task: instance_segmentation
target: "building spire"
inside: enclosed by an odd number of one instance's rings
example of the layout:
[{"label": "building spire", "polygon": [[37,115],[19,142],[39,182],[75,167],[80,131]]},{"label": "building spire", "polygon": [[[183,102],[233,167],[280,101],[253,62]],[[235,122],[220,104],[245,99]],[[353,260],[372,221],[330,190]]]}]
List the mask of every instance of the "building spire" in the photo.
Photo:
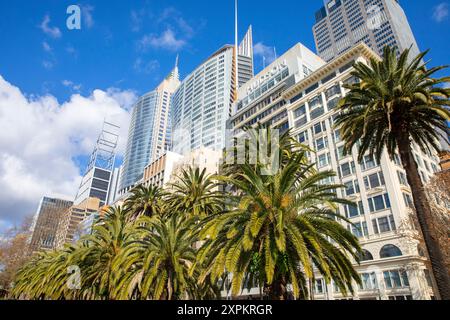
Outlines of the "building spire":
[{"label": "building spire", "polygon": [[179,80],[179,70],[178,66],[179,64],[179,54],[177,54],[175,62],[175,66],[174,67],[170,73],[167,77],[166,79],[168,80],[171,79]]}]

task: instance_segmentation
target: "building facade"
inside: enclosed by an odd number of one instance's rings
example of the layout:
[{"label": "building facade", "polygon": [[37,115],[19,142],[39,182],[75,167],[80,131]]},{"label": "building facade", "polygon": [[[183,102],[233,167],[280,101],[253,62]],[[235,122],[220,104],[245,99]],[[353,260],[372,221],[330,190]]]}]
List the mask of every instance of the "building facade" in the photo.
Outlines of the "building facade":
[{"label": "building facade", "polygon": [[157,186],[162,188],[166,187],[168,183],[174,183],[182,170],[188,168],[188,167],[197,168],[205,171],[207,175],[217,174],[222,160],[222,151],[217,151],[203,147],[193,151],[189,154],[183,156],[172,152],[168,152],[164,155],[145,168],[144,175],[143,184],[147,186]]},{"label": "building facade", "polygon": [[313,28],[314,37],[318,54],[325,60],[329,61],[343,53],[359,43],[364,43],[381,56],[385,45],[397,48],[399,52],[411,47],[411,54],[415,56],[419,54],[419,49],[407,18],[398,0],[326,0],[324,5],[316,14],[316,22]]},{"label": "building facade", "polygon": [[[353,234],[359,238],[364,252],[361,264],[355,264],[355,268],[361,275],[364,284],[359,287],[355,297],[343,297],[333,284],[326,285],[319,275],[314,286],[316,299],[386,299],[397,300],[412,299],[416,300],[431,299],[433,295],[433,284],[428,267],[428,262],[418,239],[418,233],[411,220],[413,209],[412,195],[406,179],[406,174],[397,155],[393,161],[385,152],[379,164],[367,154],[362,163],[357,162],[357,148],[350,154],[343,154],[343,143],[338,130],[334,128],[335,108],[338,102],[347,93],[342,85],[358,81],[351,73],[355,61],[366,63],[372,58],[380,59],[366,44],[360,44],[329,62],[285,92],[283,97],[288,103],[289,128],[298,141],[311,147],[315,152],[310,154],[310,160],[315,163],[319,171],[330,170],[337,172],[337,177],[325,182],[345,185],[345,189],[337,191],[341,197],[357,203],[356,207],[342,206],[338,209],[340,214],[347,217],[353,224],[342,222]],[[423,154],[418,147],[414,147],[414,152],[424,184],[428,182],[439,169],[439,160],[437,154]]]},{"label": "building facade", "polygon": [[67,243],[72,243],[79,239],[79,235],[81,234],[81,223],[88,217],[95,214],[99,211],[100,207],[100,199],[96,198],[88,198],[78,205],[72,205],[69,209],[65,211],[59,224],[57,233],[56,238],[56,248],[61,248]]},{"label": "building facade", "polygon": [[[323,60],[303,45],[298,43],[248,82],[239,88],[238,93],[238,99],[233,109],[233,114],[229,121],[228,127],[233,129],[232,135],[235,136],[239,135],[244,127],[251,127],[258,123],[283,129],[288,128],[288,121],[286,105],[285,101],[282,97],[283,92],[325,64]],[[227,142],[232,142],[232,139],[227,139]]]},{"label": "building facade", "polygon": [[127,143],[127,145],[121,177],[120,190],[121,194],[125,193],[131,189],[136,183],[142,179],[144,170],[147,165],[164,154],[170,146],[171,134],[171,120],[170,115],[172,96],[180,84],[177,57],[177,63],[172,71],[156,89],[141,97],[134,105]]},{"label": "building facade", "polygon": [[[253,77],[253,56],[251,30],[250,28],[244,40],[239,47],[238,54],[238,59],[235,59],[235,46],[226,45],[210,56],[183,81],[174,96],[172,113],[173,133],[173,144],[172,151],[185,156],[194,150],[204,147],[216,150],[222,150],[225,146],[226,123],[230,116],[233,104],[236,99],[238,86],[235,85],[236,81],[242,85]],[[236,60],[239,60],[236,68]]]},{"label": "building facade", "polygon": [[147,166],[144,170],[143,184],[147,186],[164,187],[170,180],[176,164],[183,159],[183,156],[172,152],[168,152]]},{"label": "building facade", "polygon": [[64,214],[73,204],[73,202],[65,199],[50,197],[43,197],[40,202],[38,209],[34,218],[30,248],[31,252],[34,252],[42,250],[51,250],[56,248],[57,242],[57,233],[64,216]]}]

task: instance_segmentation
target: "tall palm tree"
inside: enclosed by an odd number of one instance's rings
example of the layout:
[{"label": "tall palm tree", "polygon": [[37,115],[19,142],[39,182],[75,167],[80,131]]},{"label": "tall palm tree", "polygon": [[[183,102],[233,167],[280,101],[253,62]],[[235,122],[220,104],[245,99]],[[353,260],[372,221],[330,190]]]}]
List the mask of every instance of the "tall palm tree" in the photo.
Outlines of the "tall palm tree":
[{"label": "tall palm tree", "polygon": [[114,263],[117,258],[125,248],[129,240],[133,235],[131,232],[131,225],[127,223],[127,218],[126,214],[122,208],[111,207],[107,210],[104,215],[94,227],[92,234],[83,240],[87,245],[85,248],[79,251],[79,260],[83,262],[82,269],[82,285],[84,289],[85,298],[90,299],[106,299],[108,300],[115,299],[114,290],[116,283],[123,275],[123,270],[114,268]]},{"label": "tall palm tree", "polygon": [[[192,223],[183,216],[172,215],[171,217],[142,217],[136,223],[138,236],[129,242],[120,259],[117,263],[117,267],[124,270],[125,276],[116,288],[118,297],[125,299],[137,296],[141,299],[170,300],[184,299],[189,296],[193,297],[201,291],[190,271],[196,258],[196,251],[195,247],[196,237],[191,231]],[[202,292],[207,292],[204,287]]]},{"label": "tall palm tree", "polygon": [[280,149],[281,168],[273,175],[265,176],[260,174],[260,165],[241,164],[234,174],[228,177],[220,177],[223,181],[233,186],[235,192],[231,211],[205,221],[199,237],[205,242],[198,255],[198,263],[205,263],[205,268],[200,281],[209,276],[213,282],[222,277],[226,271],[232,273],[232,294],[236,295],[240,293],[249,275],[254,274],[269,290],[271,299],[287,299],[287,286],[292,285],[293,293],[296,298],[308,296],[307,281],[313,279],[314,267],[322,274],[327,282],[333,280],[344,293],[353,292],[351,281],[360,282],[359,277],[352,265],[351,258],[357,259],[357,254],[360,250],[358,240],[339,223],[335,220],[338,203],[349,203],[336,197],[335,189],[343,186],[323,184],[324,179],[334,176],[333,172],[317,173],[314,169],[314,164],[307,164],[305,152],[286,149]]},{"label": "tall palm tree", "polygon": [[176,181],[168,186],[171,192],[167,199],[169,202],[171,207],[170,211],[184,214],[190,217],[204,217],[218,212],[219,211],[223,210],[223,195],[218,191],[219,185],[214,181],[213,176],[206,174],[206,169],[201,170],[198,168],[188,167],[190,168],[183,168],[180,174],[176,177]]},{"label": "tall palm tree", "polygon": [[402,164],[406,171],[408,182],[411,188],[417,215],[422,232],[429,254],[434,275],[436,279],[440,294],[443,299],[450,299],[450,282],[448,273],[433,229],[431,211],[413,152],[413,144],[417,144],[424,153],[439,149],[438,140],[440,136],[439,130],[448,134],[449,130],[446,123],[450,118],[450,90],[438,87],[450,81],[450,77],[442,78],[433,78],[434,73],[446,67],[437,67],[427,70],[426,65],[422,62],[427,52],[422,53],[408,62],[409,50],[405,50],[398,59],[395,50],[385,46],[383,60],[371,59],[369,66],[359,62],[355,64],[352,74],[361,80],[359,83],[346,86],[351,91],[342,100],[339,107],[341,113],[336,120],[336,126],[340,128],[342,137],[345,142],[345,151],[349,153],[360,140],[359,155],[361,161],[367,152],[380,160],[383,153],[386,149],[392,160],[398,150]]},{"label": "tall palm tree", "polygon": [[131,190],[131,195],[125,200],[124,207],[128,214],[131,219],[135,219],[141,216],[151,216],[163,214],[163,206],[164,208],[163,199],[164,193],[162,189],[156,186],[151,186],[147,187],[143,185],[140,185]]}]

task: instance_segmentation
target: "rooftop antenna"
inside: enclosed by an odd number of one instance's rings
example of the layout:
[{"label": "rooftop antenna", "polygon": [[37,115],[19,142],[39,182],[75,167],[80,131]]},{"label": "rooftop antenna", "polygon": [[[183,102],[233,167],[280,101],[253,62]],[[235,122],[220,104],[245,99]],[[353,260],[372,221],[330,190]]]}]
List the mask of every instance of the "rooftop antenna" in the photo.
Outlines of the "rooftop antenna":
[{"label": "rooftop antenna", "polygon": [[267,68],[266,67],[266,58],[267,57],[263,56],[263,69]]},{"label": "rooftop antenna", "polygon": [[274,56],[276,61],[278,57],[277,58],[277,54],[276,47],[274,47]]}]

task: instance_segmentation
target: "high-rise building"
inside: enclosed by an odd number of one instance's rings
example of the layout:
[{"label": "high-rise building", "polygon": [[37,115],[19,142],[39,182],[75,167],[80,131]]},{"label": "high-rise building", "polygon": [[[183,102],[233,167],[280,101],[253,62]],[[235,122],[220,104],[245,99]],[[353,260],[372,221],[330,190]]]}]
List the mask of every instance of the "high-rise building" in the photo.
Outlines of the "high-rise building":
[{"label": "high-rise building", "polygon": [[[433,296],[432,284],[424,249],[419,240],[419,234],[412,223],[413,205],[411,190],[407,183],[406,174],[398,155],[392,161],[385,152],[378,163],[368,153],[360,164],[358,160],[356,147],[350,154],[343,154],[343,143],[338,129],[334,127],[337,102],[348,93],[343,84],[354,83],[359,80],[352,75],[354,61],[368,64],[370,59],[379,59],[375,52],[363,43],[340,55],[287,90],[283,96],[287,103],[290,133],[300,142],[311,147],[315,152],[310,152],[310,161],[316,164],[318,171],[334,170],[338,175],[325,183],[345,185],[345,189],[338,190],[339,196],[357,204],[357,206],[340,206],[339,213],[349,219],[351,223],[341,221],[349,231],[359,238],[363,251],[361,264],[355,263],[355,268],[361,275],[363,282],[362,286],[354,285],[358,289],[355,299],[384,299],[397,300],[412,299],[416,300],[429,299]],[[425,184],[439,171],[439,159],[436,153],[425,154],[415,145],[413,151],[422,178]],[[345,299],[334,284],[327,285],[318,273],[314,285],[316,299]]]},{"label": "high-rise building", "polygon": [[71,243],[79,239],[79,235],[81,232],[81,222],[91,215],[95,215],[99,211],[100,207],[100,199],[96,198],[88,198],[78,205],[74,205],[64,212],[60,221],[56,235],[56,248],[61,248],[67,243]]},{"label": "high-rise building", "polygon": [[399,52],[411,47],[411,54],[415,55],[419,54],[419,49],[406,16],[398,0],[326,0],[324,5],[316,14],[316,20],[313,30],[317,51],[324,60],[329,61],[348,50],[359,43],[364,43],[381,56],[386,45],[397,48]]},{"label": "high-rise building", "polygon": [[128,138],[126,152],[121,176],[120,193],[123,194],[130,190],[136,183],[142,179],[144,170],[147,165],[164,154],[170,146],[171,134],[171,122],[170,113],[172,96],[179,84],[178,58],[174,68],[171,72],[157,88],[141,97],[134,105]]},{"label": "high-rise building", "polygon": [[[234,106],[233,114],[229,121],[234,136],[238,135],[244,127],[251,127],[258,123],[263,125],[274,126],[281,129],[288,127],[288,120],[285,100],[282,97],[283,92],[325,64],[323,60],[310,50],[303,45],[298,43],[284,54],[273,62],[252,79],[238,89],[238,98],[237,102]],[[232,142],[232,139],[228,139],[227,142]]]},{"label": "high-rise building", "polygon": [[43,197],[40,202],[38,209],[34,218],[32,229],[32,236],[30,244],[30,251],[35,252],[41,250],[50,250],[56,248],[56,242],[58,229],[62,221],[65,212],[73,205],[73,201],[67,200],[69,197],[63,197],[67,199],[63,199],[52,197]]},{"label": "high-rise building", "polygon": [[202,147],[206,147],[215,150],[222,150],[225,146],[226,123],[231,114],[233,104],[236,99],[238,84],[242,85],[253,77],[253,58],[252,31],[250,27],[238,49],[238,59],[237,67],[235,57],[236,47],[232,45],[226,45],[211,55],[184,80],[174,95],[172,112],[173,128],[173,142],[172,151],[181,155],[185,155]]},{"label": "high-rise building", "polygon": [[106,204],[108,199],[108,194],[110,190],[110,186],[114,169],[117,143],[118,143],[118,133],[119,127],[111,123],[105,121],[103,125],[102,131],[98,139],[95,147],[92,153],[84,175],[74,202],[75,205],[78,205],[90,198],[99,198],[101,207]]}]

